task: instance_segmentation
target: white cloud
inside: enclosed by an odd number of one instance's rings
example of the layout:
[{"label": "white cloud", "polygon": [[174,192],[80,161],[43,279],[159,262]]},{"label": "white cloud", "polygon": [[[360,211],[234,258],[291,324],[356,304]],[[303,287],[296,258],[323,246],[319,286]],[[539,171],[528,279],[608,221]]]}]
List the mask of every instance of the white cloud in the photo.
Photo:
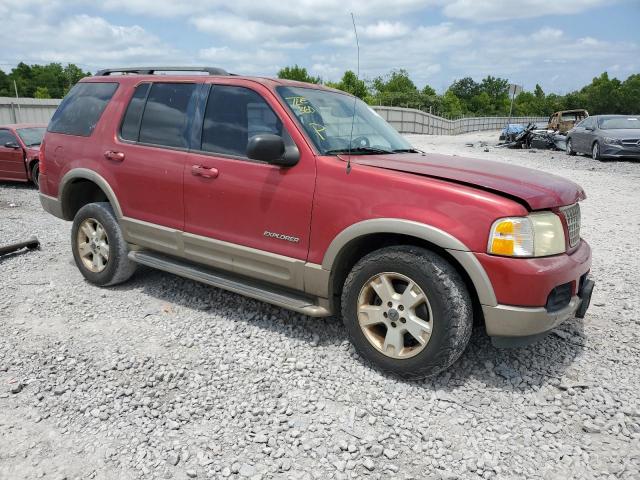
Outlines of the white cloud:
[{"label": "white cloud", "polygon": [[522,0],[515,2],[511,0],[454,0],[447,3],[443,10],[448,17],[481,22],[501,21],[511,19],[559,15],[570,15],[580,13],[595,7],[613,4],[612,0],[564,0],[556,1]]},{"label": "white cloud", "polygon": [[[125,26],[111,24],[102,18],[82,14],[64,17],[58,22],[47,23],[31,14],[15,10],[6,16],[4,27],[0,31],[0,42],[4,45],[12,45],[10,58],[3,58],[2,63],[15,63],[19,60],[27,62],[46,62],[77,63],[85,68],[144,62],[156,61],[168,58],[176,54],[176,50],[167,45],[138,25]],[[24,34],[24,24],[31,25],[28,36]],[[20,38],[20,42],[15,42],[15,38]],[[6,47],[2,53],[7,54]]]},{"label": "white cloud", "polygon": [[[0,16],[3,20],[0,39],[5,48],[0,51],[0,63],[3,68],[21,61],[40,63],[54,61],[75,63],[86,69],[133,64],[213,64],[241,74],[274,75],[280,67],[297,63],[326,80],[338,80],[346,69],[356,70],[355,40],[349,12],[355,12],[360,40],[361,77],[370,79],[394,69],[405,68],[420,87],[428,82],[441,91],[455,78],[469,75],[479,79],[489,74],[505,77],[529,87],[540,81],[545,88],[567,90],[579,87],[608,67],[622,77],[640,70],[640,47],[637,42],[618,42],[602,39],[598,32],[579,35],[571,33],[574,29],[545,26],[538,20],[534,29],[518,30],[496,20],[526,16],[560,15],[583,11],[603,4],[602,0],[566,0],[554,3],[525,0],[516,5],[505,0],[470,1],[466,0],[399,0],[391,4],[386,0],[282,0],[277,2],[248,0],[192,0],[186,3],[169,0],[64,0],[0,0]],[[451,19],[437,24],[428,24],[437,8]],[[24,35],[24,25],[29,25],[29,35]],[[102,9],[110,20],[99,15]],[[147,24],[150,16],[159,18]],[[172,26],[164,31],[162,25]]]},{"label": "white cloud", "polygon": [[361,29],[363,37],[374,39],[388,39],[400,37],[406,35],[410,29],[406,24],[399,22],[378,21],[378,22],[374,24],[366,25]]}]

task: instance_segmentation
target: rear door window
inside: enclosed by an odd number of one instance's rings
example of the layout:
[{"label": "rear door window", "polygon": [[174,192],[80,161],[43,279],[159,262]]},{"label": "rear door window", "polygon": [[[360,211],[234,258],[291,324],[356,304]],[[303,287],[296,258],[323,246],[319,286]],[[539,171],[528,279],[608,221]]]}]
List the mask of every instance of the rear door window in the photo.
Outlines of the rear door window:
[{"label": "rear door window", "polygon": [[135,91],[129,104],[121,127],[121,137],[127,140],[138,141],[142,114],[144,110],[145,101],[150,87],[150,83],[145,83],[137,86]]},{"label": "rear door window", "polygon": [[252,136],[265,133],[283,135],[282,123],[264,99],[256,92],[245,87],[215,85],[212,89],[206,106],[202,136],[201,150],[235,156],[246,157],[246,152],[248,141]]},{"label": "rear door window", "polygon": [[51,119],[48,128],[49,132],[80,136],[90,136],[95,128],[106,106],[118,87],[118,83],[92,82],[90,83],[79,83],[74,86],[62,102]]},{"label": "rear door window", "polygon": [[141,122],[139,134],[139,142],[179,148],[187,148],[189,144],[188,139],[188,131],[190,124],[188,111],[196,89],[196,84],[178,83],[154,83],[148,95]]}]

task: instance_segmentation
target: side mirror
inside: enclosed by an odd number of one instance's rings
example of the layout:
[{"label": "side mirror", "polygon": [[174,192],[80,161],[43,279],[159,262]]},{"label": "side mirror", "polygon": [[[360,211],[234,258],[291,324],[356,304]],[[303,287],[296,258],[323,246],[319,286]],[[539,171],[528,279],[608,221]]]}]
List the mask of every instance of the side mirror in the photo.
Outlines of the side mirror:
[{"label": "side mirror", "polygon": [[250,138],[247,147],[247,157],[251,159],[267,162],[271,164],[286,167],[294,166],[299,160],[299,152],[295,145],[290,146],[286,146],[282,137],[274,134],[260,134]]},{"label": "side mirror", "polygon": [[11,142],[6,142],[4,145],[5,148],[18,149],[21,147],[15,142],[13,141],[9,141]]}]

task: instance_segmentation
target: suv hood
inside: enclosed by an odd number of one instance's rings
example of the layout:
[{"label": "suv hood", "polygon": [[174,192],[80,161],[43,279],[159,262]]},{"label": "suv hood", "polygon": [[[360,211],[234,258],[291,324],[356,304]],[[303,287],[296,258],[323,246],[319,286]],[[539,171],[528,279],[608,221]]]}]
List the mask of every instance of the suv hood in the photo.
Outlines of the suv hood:
[{"label": "suv hood", "polygon": [[527,168],[500,162],[437,154],[392,154],[384,155],[351,156],[351,163],[364,165],[426,176],[455,182],[502,194],[514,198],[527,205],[531,211],[569,205],[586,198],[583,189],[575,183],[558,176]]}]

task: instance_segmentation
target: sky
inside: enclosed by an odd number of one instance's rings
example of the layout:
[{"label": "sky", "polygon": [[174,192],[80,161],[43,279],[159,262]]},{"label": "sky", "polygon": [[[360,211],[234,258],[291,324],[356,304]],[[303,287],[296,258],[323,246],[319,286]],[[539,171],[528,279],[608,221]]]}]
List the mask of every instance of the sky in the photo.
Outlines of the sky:
[{"label": "sky", "polygon": [[7,72],[20,61],[28,63],[73,63],[90,72],[109,67],[156,65],[203,65],[221,67],[236,74],[274,76],[281,67],[296,64],[306,67],[310,73],[326,80],[338,81],[346,69],[357,70],[357,51],[350,13],[354,12],[360,44],[360,78],[371,79],[395,69],[406,69],[420,89],[427,83],[441,93],[455,80],[469,75],[478,81],[488,75],[500,76],[531,91],[538,82],[546,92],[564,93],[580,88],[604,71],[620,79],[640,71],[640,0],[359,0],[189,0],[0,0],[0,17],[4,26],[0,30],[0,67]]}]

